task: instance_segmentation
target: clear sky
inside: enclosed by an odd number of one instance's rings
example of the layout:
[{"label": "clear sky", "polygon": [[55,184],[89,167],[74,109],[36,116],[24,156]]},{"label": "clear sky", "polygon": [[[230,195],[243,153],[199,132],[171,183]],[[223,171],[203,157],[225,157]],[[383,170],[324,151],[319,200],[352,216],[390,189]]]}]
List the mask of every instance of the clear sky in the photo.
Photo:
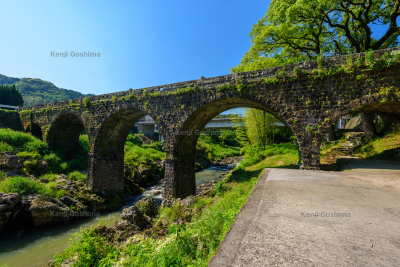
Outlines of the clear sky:
[{"label": "clear sky", "polygon": [[[237,65],[250,46],[250,39],[248,35],[252,27],[267,11],[269,1],[253,0],[251,2],[242,0],[190,0],[180,1],[176,0],[114,1],[22,1],[2,1],[2,13],[0,20],[2,27],[2,42],[0,42],[0,74],[13,77],[39,78],[53,83],[59,87],[86,93],[101,94],[160,85],[196,79],[202,76],[209,77],[229,74],[229,68]],[[88,51],[100,53],[100,57],[70,57],[71,51],[78,52]],[[51,51],[60,52],[68,51],[68,57],[51,57]]]},{"label": "clear sky", "polygon": [[[270,1],[262,0],[189,0],[95,1],[90,0],[80,1],[43,1],[14,1],[2,1],[2,13],[0,17],[3,38],[0,44],[0,74],[13,77],[39,78],[53,83],[59,87],[86,93],[102,94],[184,81],[228,74],[230,68],[238,64],[243,56],[250,48],[250,39],[248,35],[252,27],[266,12]],[[70,57],[72,51],[100,53],[100,57]],[[68,51],[68,57],[51,57],[52,51],[59,52]],[[380,35],[379,28],[376,33]]]}]

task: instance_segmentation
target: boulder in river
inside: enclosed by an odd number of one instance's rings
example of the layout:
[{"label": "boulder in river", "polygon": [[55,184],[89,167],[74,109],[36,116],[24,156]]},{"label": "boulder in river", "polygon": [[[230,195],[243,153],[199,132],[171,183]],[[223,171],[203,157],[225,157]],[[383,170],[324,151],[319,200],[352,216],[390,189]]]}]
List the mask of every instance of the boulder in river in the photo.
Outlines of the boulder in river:
[{"label": "boulder in river", "polygon": [[67,206],[63,203],[57,199],[42,195],[37,195],[30,204],[29,211],[31,214],[34,226],[41,226],[55,223],[64,222],[68,222],[73,220],[73,217],[71,215],[72,210]]},{"label": "boulder in river", "polygon": [[18,193],[9,194],[0,192],[0,234],[4,228],[9,224],[10,224],[13,216],[12,216],[16,210],[18,204],[20,204],[21,199]]}]

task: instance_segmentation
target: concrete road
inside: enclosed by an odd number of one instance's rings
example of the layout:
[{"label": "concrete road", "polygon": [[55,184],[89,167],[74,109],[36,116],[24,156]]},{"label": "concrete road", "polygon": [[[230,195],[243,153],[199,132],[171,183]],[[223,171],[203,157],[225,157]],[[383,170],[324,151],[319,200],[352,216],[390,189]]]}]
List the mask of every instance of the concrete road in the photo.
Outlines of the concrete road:
[{"label": "concrete road", "polygon": [[238,266],[254,267],[260,266],[400,266],[400,163],[385,165],[351,159],[345,160],[348,170],[341,172],[331,172],[279,169],[266,169],[221,245],[217,253],[209,262],[209,267]]}]

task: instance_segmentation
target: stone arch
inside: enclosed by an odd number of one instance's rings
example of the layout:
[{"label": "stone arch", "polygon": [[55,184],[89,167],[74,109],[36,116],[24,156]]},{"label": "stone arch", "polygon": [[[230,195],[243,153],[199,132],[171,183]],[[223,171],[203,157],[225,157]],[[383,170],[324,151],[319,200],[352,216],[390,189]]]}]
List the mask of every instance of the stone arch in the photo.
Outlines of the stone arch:
[{"label": "stone arch", "polygon": [[[339,110],[332,115],[330,121],[333,122],[337,121],[341,117],[350,113],[364,113],[375,114],[385,116],[400,122],[400,101],[397,99],[392,99],[388,100],[382,95],[373,95],[371,96],[366,96],[350,103]],[[325,124],[324,131],[327,127]]]},{"label": "stone arch", "polygon": [[79,145],[79,137],[85,127],[85,123],[79,115],[73,112],[69,111],[60,112],[50,123],[50,126],[45,138],[51,149],[61,152],[65,157],[66,161],[67,160],[73,159]]},{"label": "stone arch", "polygon": [[124,147],[126,139],[132,126],[140,119],[146,115],[151,116],[162,129],[162,125],[157,121],[157,117],[148,110],[142,110],[138,108],[128,107],[117,108],[108,113],[108,115],[100,122],[91,142],[92,146],[89,157],[88,180],[87,185],[95,191],[123,191],[124,167]]},{"label": "stone arch", "polygon": [[195,149],[199,134],[210,120],[222,112],[230,109],[244,107],[264,110],[278,118],[282,122],[292,130],[300,145],[299,127],[291,122],[287,114],[276,112],[277,104],[270,101],[262,102],[257,100],[240,97],[236,98],[224,98],[211,101],[201,106],[195,110],[188,116],[184,120],[176,134],[174,140],[173,149],[170,151],[167,150],[166,171],[166,182],[164,195],[168,197],[183,198],[187,196],[196,194],[195,183]]},{"label": "stone arch", "polygon": [[30,133],[34,136],[38,138],[43,141],[43,133],[41,127],[36,123],[30,123],[27,127],[25,131],[26,132]]}]

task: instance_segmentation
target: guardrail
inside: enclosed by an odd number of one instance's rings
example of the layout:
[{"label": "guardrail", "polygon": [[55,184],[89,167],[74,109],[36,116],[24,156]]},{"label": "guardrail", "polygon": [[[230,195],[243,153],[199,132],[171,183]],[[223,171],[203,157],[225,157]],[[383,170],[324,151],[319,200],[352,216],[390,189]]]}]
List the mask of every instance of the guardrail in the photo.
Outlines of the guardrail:
[{"label": "guardrail", "polygon": [[0,104],[0,108],[4,107],[7,108],[11,108],[17,110],[19,109],[19,106],[15,106],[5,105]]}]

